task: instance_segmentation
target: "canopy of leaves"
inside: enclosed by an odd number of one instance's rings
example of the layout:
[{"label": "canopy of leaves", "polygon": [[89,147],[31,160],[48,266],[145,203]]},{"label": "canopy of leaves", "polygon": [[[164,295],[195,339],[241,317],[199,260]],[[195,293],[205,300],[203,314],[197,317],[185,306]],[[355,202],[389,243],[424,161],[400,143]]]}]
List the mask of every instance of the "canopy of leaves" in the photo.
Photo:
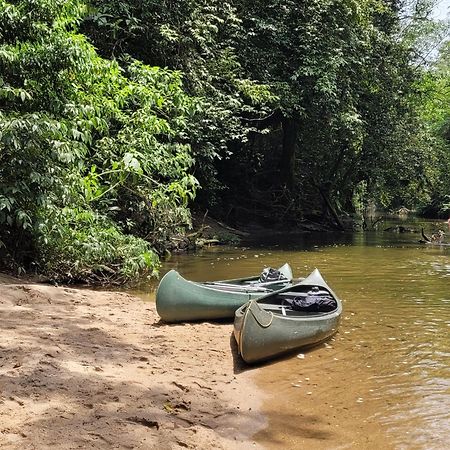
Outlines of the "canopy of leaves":
[{"label": "canopy of leaves", "polygon": [[265,84],[255,81],[252,73],[246,73],[242,67],[239,43],[239,37],[247,31],[242,26],[242,20],[238,15],[233,1],[208,0],[154,1],[113,1],[93,0],[94,8],[83,24],[83,29],[102,54],[109,58],[129,55],[146,63],[182,71],[184,75],[184,86],[187,92],[199,99],[197,116],[190,124],[189,140],[195,160],[195,173],[203,188],[199,195],[205,203],[210,203],[218,191],[227,186],[217,184],[217,161],[231,157],[234,145],[247,142],[249,133],[253,128],[251,123],[243,121],[242,117],[257,117],[268,112],[277,99]]}]

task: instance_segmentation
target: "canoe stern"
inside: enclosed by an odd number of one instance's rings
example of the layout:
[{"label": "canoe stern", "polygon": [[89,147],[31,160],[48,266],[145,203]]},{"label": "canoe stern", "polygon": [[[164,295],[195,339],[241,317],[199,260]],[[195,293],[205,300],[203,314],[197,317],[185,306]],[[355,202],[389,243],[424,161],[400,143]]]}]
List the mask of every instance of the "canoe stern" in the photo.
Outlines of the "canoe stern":
[{"label": "canoe stern", "polygon": [[235,310],[240,306],[248,301],[253,295],[247,292],[229,292],[223,291],[184,279],[177,271],[171,270],[162,278],[156,293],[156,308],[159,315],[164,322],[178,322],[183,321],[216,319],[233,317]]}]

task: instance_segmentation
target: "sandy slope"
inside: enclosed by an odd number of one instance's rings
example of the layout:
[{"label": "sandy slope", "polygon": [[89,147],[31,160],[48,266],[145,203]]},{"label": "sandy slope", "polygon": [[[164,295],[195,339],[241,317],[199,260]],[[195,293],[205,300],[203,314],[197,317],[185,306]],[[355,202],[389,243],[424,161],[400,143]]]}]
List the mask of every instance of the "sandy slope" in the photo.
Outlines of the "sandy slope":
[{"label": "sandy slope", "polygon": [[251,435],[263,427],[263,419],[258,411],[261,396],[251,379],[251,375],[240,367],[231,333],[233,325],[205,323],[167,326],[159,322],[153,305],[124,293],[111,293],[23,283],[7,276],[0,276],[0,449],[140,448],[157,449],[193,448],[198,449],[246,449],[259,447],[251,440]]}]

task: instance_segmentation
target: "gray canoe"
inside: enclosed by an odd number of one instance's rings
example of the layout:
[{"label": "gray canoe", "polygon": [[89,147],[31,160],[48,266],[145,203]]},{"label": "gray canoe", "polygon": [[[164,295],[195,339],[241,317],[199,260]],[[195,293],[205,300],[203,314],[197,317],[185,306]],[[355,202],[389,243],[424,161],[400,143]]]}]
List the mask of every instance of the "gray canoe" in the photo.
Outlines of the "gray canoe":
[{"label": "gray canoe", "polygon": [[177,271],[171,270],[162,278],[156,293],[156,305],[157,311],[162,320],[166,322],[172,322],[229,318],[233,318],[236,309],[250,300],[255,299],[291,285],[293,277],[291,267],[287,263],[278,269],[286,279],[263,283],[259,282],[259,275],[243,278],[210,282],[195,282],[184,279]]},{"label": "gray canoe", "polygon": [[[234,335],[238,345],[238,351],[245,362],[251,363],[268,359],[304,346],[310,346],[325,340],[331,336],[337,331],[342,311],[342,303],[323,279],[319,271],[315,269],[310,275],[299,283],[263,297],[257,300],[252,300],[238,309],[235,314],[234,329]],[[319,295],[330,295],[336,300],[337,306],[332,312],[317,312],[297,311],[286,305],[286,300],[306,296],[308,291],[315,286],[319,288]]]}]

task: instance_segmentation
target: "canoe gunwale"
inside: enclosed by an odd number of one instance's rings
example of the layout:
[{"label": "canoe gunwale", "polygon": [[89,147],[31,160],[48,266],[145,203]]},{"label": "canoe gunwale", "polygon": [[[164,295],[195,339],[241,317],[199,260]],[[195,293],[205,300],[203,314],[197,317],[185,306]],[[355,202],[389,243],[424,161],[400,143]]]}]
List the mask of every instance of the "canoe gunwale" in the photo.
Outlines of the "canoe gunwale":
[{"label": "canoe gunwale", "polygon": [[[228,283],[233,284],[249,282],[258,281],[261,275],[253,275],[253,276],[238,278],[221,280],[217,281],[212,281],[196,282],[199,283]],[[293,278],[292,270],[289,264],[290,263],[286,263],[281,266],[278,270],[284,274],[284,275],[289,274],[289,276],[284,279],[276,280],[268,283],[280,283],[290,281],[294,281],[294,276]],[[257,283],[263,285],[266,283]]]},{"label": "canoe gunwale", "polygon": [[[183,277],[179,272],[174,269],[172,269],[165,274],[161,280],[160,285],[166,276],[171,273],[175,272],[181,280],[182,280],[186,283],[199,287],[221,292],[225,291],[225,289],[220,289],[220,283],[227,283],[231,284],[233,282],[237,283],[240,282],[244,283],[258,280],[260,276],[254,276],[232,279],[216,281],[195,281],[189,280]],[[292,280],[286,279],[282,279],[278,280],[265,283],[259,283],[256,287],[260,286],[267,286],[292,282]],[[255,287],[251,285],[247,286],[238,284],[236,284],[236,289],[240,289],[249,287],[250,288]],[[236,293],[243,293],[247,294],[248,292],[236,290]],[[267,294],[271,294],[274,292],[267,288]],[[287,266],[291,267],[287,263],[281,267]],[[254,289],[249,289],[250,292],[254,292]],[[226,286],[231,288],[232,286]]]},{"label": "canoe gunwale", "polygon": [[[175,272],[180,280],[184,283],[183,284],[195,286],[199,288],[213,291],[222,293],[223,292],[228,292],[223,289],[219,289],[216,285],[207,284],[204,282],[200,282],[189,280],[185,278],[177,271],[173,269],[172,269],[165,275],[161,281],[171,272]],[[236,290],[237,291],[233,291],[233,293],[240,294],[248,294],[248,292]]]},{"label": "canoe gunwale", "polygon": [[[289,316],[270,310],[270,304],[264,303],[260,303],[258,299],[254,299],[249,301],[247,305],[245,305],[255,318],[259,324],[265,328],[267,328],[271,325],[265,325],[261,324],[259,319],[254,312],[253,306],[259,308],[261,312],[264,312],[271,315],[270,323],[272,323],[275,318],[279,318],[285,321],[296,321],[300,322],[307,321],[312,321],[320,319],[328,319],[337,316],[341,315],[342,311],[342,305],[340,301],[336,298],[338,306],[334,310],[325,312],[314,312],[298,311],[298,313],[298,315],[293,314]],[[266,308],[261,306],[263,305],[268,307]],[[297,311],[293,310],[296,313]]]}]

